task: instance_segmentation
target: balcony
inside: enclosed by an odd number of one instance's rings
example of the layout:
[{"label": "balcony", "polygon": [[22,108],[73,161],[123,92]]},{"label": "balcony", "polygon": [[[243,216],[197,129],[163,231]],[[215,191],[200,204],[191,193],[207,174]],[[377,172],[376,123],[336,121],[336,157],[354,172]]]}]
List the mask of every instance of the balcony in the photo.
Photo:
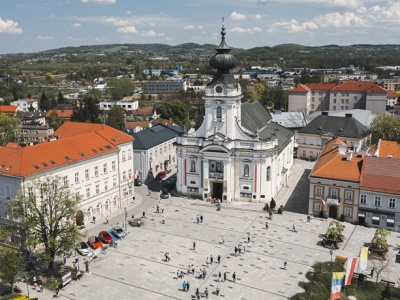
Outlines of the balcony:
[{"label": "balcony", "polygon": [[217,172],[209,172],[209,176],[210,180],[212,178],[219,179],[223,179],[223,173]]}]

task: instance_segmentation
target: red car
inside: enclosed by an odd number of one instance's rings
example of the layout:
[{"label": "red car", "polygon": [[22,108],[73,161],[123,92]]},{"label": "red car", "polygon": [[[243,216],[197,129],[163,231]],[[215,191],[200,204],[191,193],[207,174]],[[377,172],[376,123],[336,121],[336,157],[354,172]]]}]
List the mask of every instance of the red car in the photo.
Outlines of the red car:
[{"label": "red car", "polygon": [[97,236],[89,236],[88,239],[88,243],[90,247],[94,249],[101,248],[103,247],[103,244]]},{"label": "red car", "polygon": [[113,240],[109,233],[106,231],[101,231],[98,236],[98,237],[102,243],[106,244],[110,244]]}]

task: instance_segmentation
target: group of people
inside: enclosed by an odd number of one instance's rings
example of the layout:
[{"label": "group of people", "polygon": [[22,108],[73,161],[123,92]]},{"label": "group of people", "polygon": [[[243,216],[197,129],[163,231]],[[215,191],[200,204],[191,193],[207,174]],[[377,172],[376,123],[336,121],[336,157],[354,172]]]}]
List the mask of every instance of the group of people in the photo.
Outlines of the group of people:
[{"label": "group of people", "polygon": [[39,292],[43,292],[43,285],[40,279],[39,282],[34,274],[33,279],[33,289],[37,290]]},{"label": "group of people", "polygon": [[238,253],[240,255],[241,255],[243,251],[243,254],[246,253],[246,247],[244,244],[242,248],[242,246],[240,243],[237,247],[236,245],[234,249],[235,255],[236,257]]},{"label": "group of people", "polygon": [[196,218],[197,222],[197,224],[202,223],[203,223],[203,216],[199,214],[198,214]]},{"label": "group of people", "polygon": [[171,257],[169,252],[166,252],[164,256],[165,257],[165,261],[167,262],[170,261]]}]

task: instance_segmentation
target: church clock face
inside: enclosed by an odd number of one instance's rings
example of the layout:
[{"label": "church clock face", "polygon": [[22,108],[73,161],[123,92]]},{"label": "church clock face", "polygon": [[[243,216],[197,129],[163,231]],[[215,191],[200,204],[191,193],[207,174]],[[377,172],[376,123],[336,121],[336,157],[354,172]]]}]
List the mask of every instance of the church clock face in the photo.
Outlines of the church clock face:
[{"label": "church clock face", "polygon": [[223,89],[223,87],[219,85],[215,87],[215,91],[218,93],[222,93]]}]

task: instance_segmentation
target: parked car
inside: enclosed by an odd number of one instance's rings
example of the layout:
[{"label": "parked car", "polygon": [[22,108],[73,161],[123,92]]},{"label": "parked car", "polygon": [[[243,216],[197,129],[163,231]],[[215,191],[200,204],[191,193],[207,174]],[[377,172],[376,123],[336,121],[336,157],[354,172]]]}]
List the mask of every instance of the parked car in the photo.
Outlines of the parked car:
[{"label": "parked car", "polygon": [[89,236],[88,238],[88,242],[89,246],[93,249],[102,248],[103,246],[103,244],[97,236]]},{"label": "parked car", "polygon": [[144,222],[142,218],[134,218],[129,220],[128,219],[128,223],[132,226],[137,227],[139,227],[144,224]]},{"label": "parked car", "polygon": [[161,171],[156,175],[155,179],[157,180],[161,180],[166,177],[166,173],[165,171]]},{"label": "parked car", "polygon": [[143,182],[141,179],[135,179],[134,182],[134,186],[142,186]]},{"label": "parked car", "polygon": [[161,193],[160,198],[163,199],[168,199],[169,197],[169,192],[167,188],[164,188]]},{"label": "parked car", "polygon": [[109,233],[113,241],[114,242],[118,242],[121,238],[115,233],[114,232],[112,229],[109,229],[107,232]]},{"label": "parked car", "polygon": [[119,226],[114,226],[112,229],[113,231],[118,237],[123,238],[128,234]]},{"label": "parked car", "polygon": [[105,244],[110,244],[113,240],[109,233],[106,231],[101,231],[98,236],[101,242]]},{"label": "parked car", "polygon": [[164,188],[165,188],[169,191],[167,192],[171,192],[176,186],[176,180],[170,180],[170,178],[167,182],[167,183]]},{"label": "parked car", "polygon": [[92,252],[90,247],[87,242],[82,241],[79,246],[76,250],[79,254],[83,256],[87,256],[91,254]]}]

